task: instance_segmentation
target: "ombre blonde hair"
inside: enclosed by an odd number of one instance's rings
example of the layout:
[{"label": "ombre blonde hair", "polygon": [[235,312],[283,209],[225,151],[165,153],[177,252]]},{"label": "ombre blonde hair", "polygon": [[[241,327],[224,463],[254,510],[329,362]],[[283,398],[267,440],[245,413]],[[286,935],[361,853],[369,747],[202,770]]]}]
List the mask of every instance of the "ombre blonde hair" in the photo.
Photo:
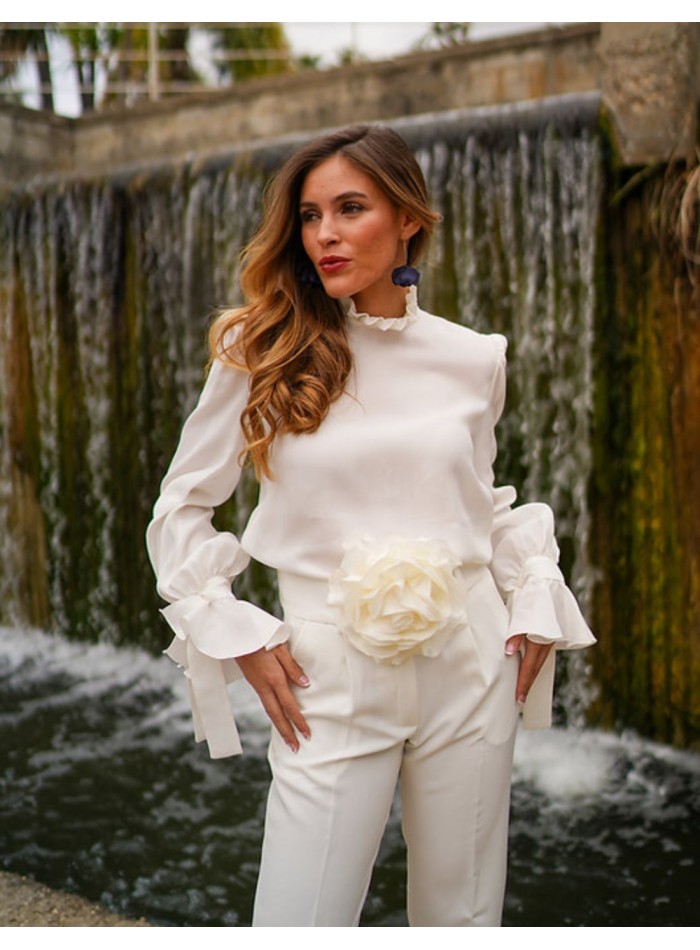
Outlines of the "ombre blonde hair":
[{"label": "ombre blonde hair", "polygon": [[262,224],[242,254],[241,286],[247,303],[240,309],[222,313],[212,325],[209,337],[212,358],[250,373],[248,401],[240,420],[246,443],[244,454],[250,457],[258,478],[271,477],[270,448],[277,433],[314,433],[327,415],[331,405],[342,393],[353,364],[341,304],[326,294],[320,283],[308,280],[315,272],[302,244],[299,207],[302,185],[310,170],[339,153],[376,182],[393,204],[405,211],[421,226],[408,242],[408,264],[418,261],[440,216],[428,207],[427,191],[422,171],[405,141],[390,128],[360,125],[347,128],[314,140],[291,156],[265,188]]}]

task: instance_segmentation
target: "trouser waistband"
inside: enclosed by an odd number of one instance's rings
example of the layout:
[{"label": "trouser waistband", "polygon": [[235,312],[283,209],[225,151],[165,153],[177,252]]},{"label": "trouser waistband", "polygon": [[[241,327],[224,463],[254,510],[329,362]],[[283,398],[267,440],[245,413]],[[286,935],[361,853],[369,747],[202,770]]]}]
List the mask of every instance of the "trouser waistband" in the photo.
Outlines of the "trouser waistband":
[{"label": "trouser waistband", "polygon": [[[338,618],[337,608],[328,604],[329,580],[309,578],[289,572],[279,571],[278,576],[278,584],[280,600],[286,616],[292,616],[324,623],[336,623]],[[475,585],[480,579],[488,573],[488,566],[481,564],[465,564],[456,570],[465,592]]]}]

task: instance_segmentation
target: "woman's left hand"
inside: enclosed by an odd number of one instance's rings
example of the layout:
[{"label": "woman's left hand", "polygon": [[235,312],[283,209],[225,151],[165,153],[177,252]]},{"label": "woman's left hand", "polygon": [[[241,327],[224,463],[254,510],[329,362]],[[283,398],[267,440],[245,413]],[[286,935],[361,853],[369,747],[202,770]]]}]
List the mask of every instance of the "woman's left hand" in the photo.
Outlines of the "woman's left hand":
[{"label": "woman's left hand", "polygon": [[512,655],[518,652],[525,641],[524,653],[521,660],[516,689],[516,701],[522,705],[526,700],[530,689],[554,644],[540,644],[529,641],[524,633],[510,637],[506,643],[506,654]]}]

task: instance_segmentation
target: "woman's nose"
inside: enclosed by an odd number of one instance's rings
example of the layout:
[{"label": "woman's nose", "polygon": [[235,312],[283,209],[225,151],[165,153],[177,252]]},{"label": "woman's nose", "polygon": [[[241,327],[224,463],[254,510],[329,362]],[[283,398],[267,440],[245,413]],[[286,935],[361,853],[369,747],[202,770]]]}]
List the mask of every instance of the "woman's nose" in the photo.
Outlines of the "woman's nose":
[{"label": "woman's nose", "polygon": [[325,245],[335,243],[338,239],[333,220],[330,216],[325,216],[320,220],[317,234],[317,238],[320,244]]}]

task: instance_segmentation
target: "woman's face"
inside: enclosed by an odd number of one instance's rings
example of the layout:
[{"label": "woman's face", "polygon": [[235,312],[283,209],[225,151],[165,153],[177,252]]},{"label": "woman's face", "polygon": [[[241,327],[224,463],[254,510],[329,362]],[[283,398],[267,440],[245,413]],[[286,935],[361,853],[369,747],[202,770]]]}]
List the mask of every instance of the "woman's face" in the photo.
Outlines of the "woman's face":
[{"label": "woman's face", "polygon": [[300,198],[301,235],[304,248],[319,276],[328,295],[334,298],[352,297],[358,311],[389,317],[402,316],[405,309],[405,290],[392,284],[391,275],[393,268],[406,263],[405,243],[419,228],[419,224],[411,219],[405,211],[396,207],[374,181],[351,162],[340,155],[335,155],[312,169],[303,183]]}]

